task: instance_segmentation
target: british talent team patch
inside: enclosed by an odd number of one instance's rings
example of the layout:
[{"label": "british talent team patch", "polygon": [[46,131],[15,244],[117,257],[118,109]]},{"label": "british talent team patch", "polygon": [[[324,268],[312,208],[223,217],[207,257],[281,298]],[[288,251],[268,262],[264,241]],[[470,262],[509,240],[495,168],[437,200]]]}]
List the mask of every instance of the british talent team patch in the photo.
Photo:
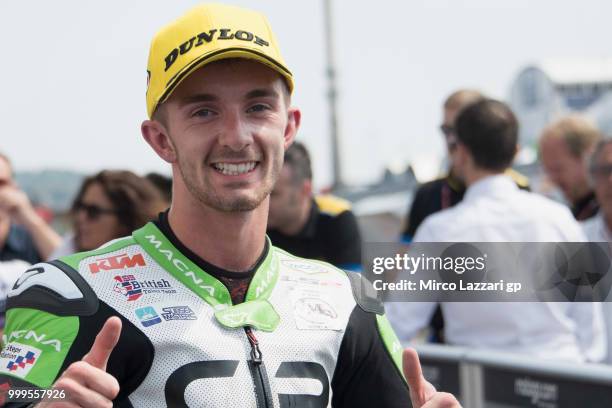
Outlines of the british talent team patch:
[{"label": "british talent team patch", "polygon": [[142,290],[139,284],[134,275],[121,275],[119,276],[115,276],[113,280],[117,281],[115,285],[113,290],[118,293],[122,294],[123,296],[127,297],[127,301],[132,301],[136,300],[142,296]]},{"label": "british talent team patch", "polygon": [[136,279],[135,275],[129,274],[124,275],[118,275],[114,277],[115,282],[114,291],[121,294],[127,298],[127,301],[134,301],[140,298],[144,295],[151,294],[176,294],[177,290],[173,288],[169,281],[165,279]]}]

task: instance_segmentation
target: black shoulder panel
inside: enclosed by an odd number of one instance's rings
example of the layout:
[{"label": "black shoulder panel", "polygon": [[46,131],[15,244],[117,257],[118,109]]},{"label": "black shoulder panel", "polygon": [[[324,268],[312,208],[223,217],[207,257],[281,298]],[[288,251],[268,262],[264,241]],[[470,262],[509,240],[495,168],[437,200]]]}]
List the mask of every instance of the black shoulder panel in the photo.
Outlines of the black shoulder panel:
[{"label": "black shoulder panel", "polygon": [[114,402],[114,408],[127,408],[132,407],[128,396],[140,385],[151,369],[155,353],[154,346],[149,338],[129,320],[104,302],[100,300],[98,311],[93,316],[79,317],[79,331],[59,372],[65,371],[71,363],[81,360],[85,354],[89,352],[95,340],[96,336],[102,328],[107,319],[114,315],[122,320],[122,328],[119,340],[110,356],[107,366],[107,372],[117,379],[120,385],[120,391]]},{"label": "black shoulder panel", "polygon": [[363,311],[384,315],[384,306],[381,300],[377,296],[377,294],[370,282],[359,273],[347,271],[345,271],[351,283],[352,291],[356,302]]},{"label": "black shoulder panel", "polygon": [[56,260],[48,263],[41,263],[34,265],[23,274],[17,281],[8,296],[7,309],[16,308],[34,308],[60,316],[91,316],[98,310],[99,302],[97,295],[81,275],[75,270],[63,262]]},{"label": "black shoulder panel", "polygon": [[331,382],[332,392],[332,407],[337,408],[403,408],[410,407],[409,389],[403,377],[394,363],[379,333],[376,316],[363,310],[362,308],[355,306],[351,315],[341,344],[333,377]]}]

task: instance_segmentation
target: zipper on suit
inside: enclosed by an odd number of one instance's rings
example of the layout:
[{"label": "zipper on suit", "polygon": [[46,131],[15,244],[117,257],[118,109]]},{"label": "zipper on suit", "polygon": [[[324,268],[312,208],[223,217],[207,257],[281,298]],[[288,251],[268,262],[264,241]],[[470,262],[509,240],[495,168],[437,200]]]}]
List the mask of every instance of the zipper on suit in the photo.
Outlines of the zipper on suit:
[{"label": "zipper on suit", "polygon": [[251,347],[251,360],[249,360],[249,367],[254,383],[258,408],[273,408],[272,394],[269,382],[258,341],[251,328],[247,326],[244,329]]}]

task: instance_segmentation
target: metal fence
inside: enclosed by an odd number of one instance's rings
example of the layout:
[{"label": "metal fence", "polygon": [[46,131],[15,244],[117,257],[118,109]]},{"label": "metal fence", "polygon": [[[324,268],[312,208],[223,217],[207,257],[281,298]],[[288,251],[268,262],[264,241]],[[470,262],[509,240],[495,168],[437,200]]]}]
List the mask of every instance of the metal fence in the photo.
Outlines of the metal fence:
[{"label": "metal fence", "polygon": [[420,358],[424,375],[438,390],[450,392],[457,396],[465,408],[505,408],[526,407],[549,408],[570,408],[582,407],[595,408],[612,407],[612,366],[596,364],[583,364],[561,363],[487,351],[475,351],[460,347],[429,345],[416,346]]}]

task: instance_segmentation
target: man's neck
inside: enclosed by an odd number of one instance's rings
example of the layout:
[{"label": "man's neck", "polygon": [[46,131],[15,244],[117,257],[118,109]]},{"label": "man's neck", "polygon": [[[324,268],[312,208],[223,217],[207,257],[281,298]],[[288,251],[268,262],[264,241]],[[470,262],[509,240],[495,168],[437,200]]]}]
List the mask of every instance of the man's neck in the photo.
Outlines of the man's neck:
[{"label": "man's neck", "polygon": [[[585,187],[579,191],[574,193],[574,197],[576,197],[572,202],[573,207],[574,206],[579,206],[579,205],[584,203],[593,193],[593,192],[590,188],[586,187]],[[586,185],[588,186],[588,182]]]},{"label": "man's neck", "polygon": [[310,215],[313,203],[312,198],[309,198],[305,200],[300,207],[299,212],[294,222],[281,226],[277,229],[283,234],[288,236],[292,236],[296,235],[301,232],[308,220]]},{"label": "man's neck", "polygon": [[479,168],[473,168],[465,172],[464,179],[466,186],[469,187],[479,181],[485,178],[497,175],[503,174],[503,171],[495,171],[487,170]]},{"label": "man's neck", "polygon": [[226,270],[239,272],[248,270],[256,263],[265,246],[265,236],[269,199],[265,199],[256,210],[241,212],[223,212],[198,203],[191,203],[174,200],[168,215],[168,221],[174,233],[181,242],[194,253],[208,262]]}]

